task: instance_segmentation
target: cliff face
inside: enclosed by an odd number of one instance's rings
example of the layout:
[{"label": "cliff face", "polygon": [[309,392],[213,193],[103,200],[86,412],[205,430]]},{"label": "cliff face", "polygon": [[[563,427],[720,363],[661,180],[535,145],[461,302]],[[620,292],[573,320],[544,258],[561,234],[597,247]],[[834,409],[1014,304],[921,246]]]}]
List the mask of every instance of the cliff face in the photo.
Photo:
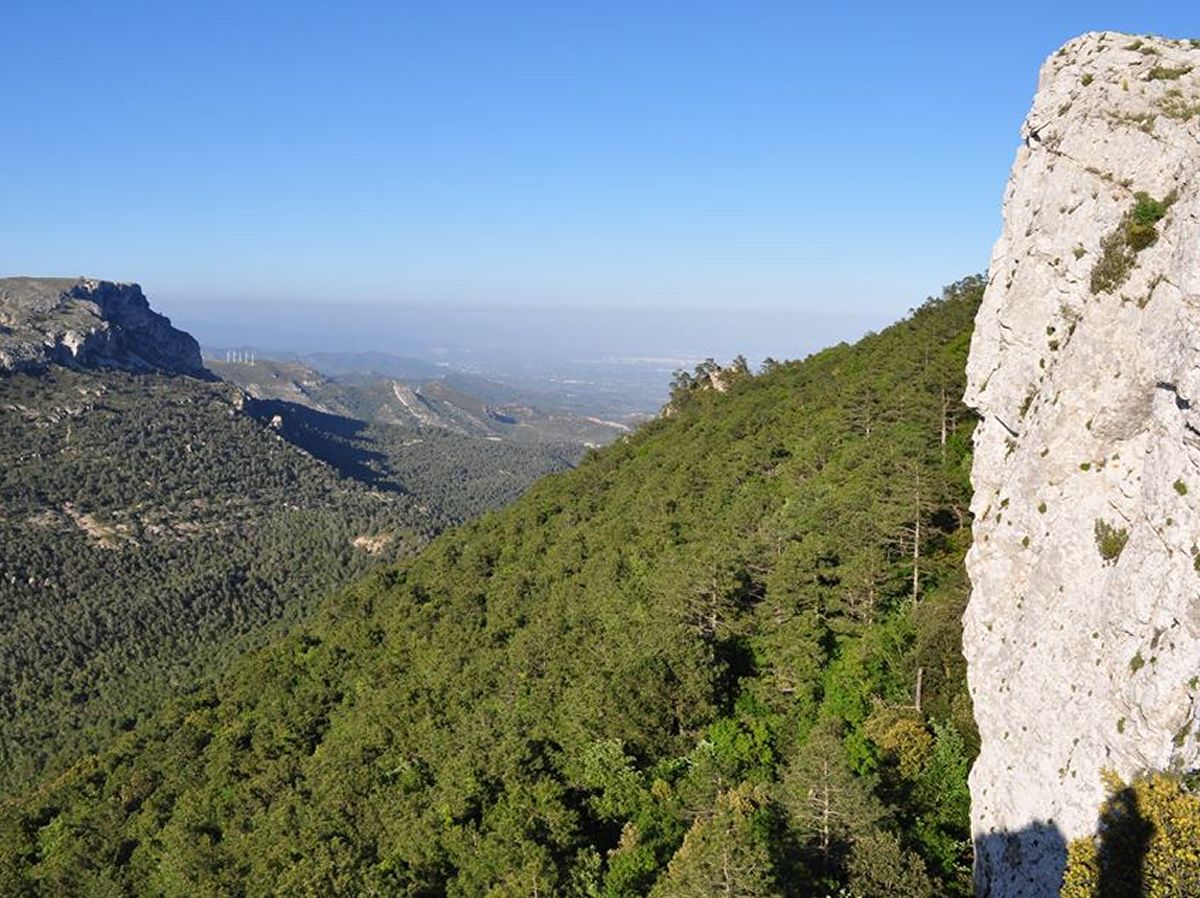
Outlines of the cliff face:
[{"label": "cliff face", "polygon": [[1200,663],[1200,44],[1096,32],[1070,42],[1046,62],[1004,200],[1004,229],[991,257],[990,278],[971,346],[966,401],[980,412],[973,471],[975,540],[966,562],[974,589],[964,622],[964,649],[983,749],[971,775],[977,892],[991,896],[1057,896],[1066,842],[1095,831],[1104,768],[1128,776],[1142,770],[1200,763],[1195,721]]},{"label": "cliff face", "polygon": [[0,371],[35,370],[52,363],[75,367],[109,367],[135,371],[153,370],[207,377],[197,342],[188,334],[171,326],[169,319],[153,311],[138,285],[83,279],[33,278],[0,278]]}]

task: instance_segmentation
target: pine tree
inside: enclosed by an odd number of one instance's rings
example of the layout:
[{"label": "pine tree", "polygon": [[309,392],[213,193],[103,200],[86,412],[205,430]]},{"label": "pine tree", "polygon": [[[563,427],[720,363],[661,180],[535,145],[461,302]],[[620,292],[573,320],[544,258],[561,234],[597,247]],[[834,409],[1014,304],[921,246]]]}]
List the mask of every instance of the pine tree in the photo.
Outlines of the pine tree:
[{"label": "pine tree", "polygon": [[814,729],[796,758],[784,773],[778,789],[778,800],[785,810],[792,830],[808,849],[815,865],[814,874],[827,881],[837,877],[855,840],[871,832],[885,816],[885,810],[873,793],[873,782],[869,777],[856,776],[848,764],[837,725],[831,721],[822,721]]},{"label": "pine tree", "polygon": [[926,872],[919,856],[903,848],[897,835],[884,831],[877,831],[864,836],[855,843],[849,861],[849,887],[852,898],[927,898],[934,894],[933,884]]},{"label": "pine tree", "polygon": [[763,815],[760,798],[750,784],[743,784],[718,796],[715,810],[711,815],[696,820],[671,862],[665,875],[650,893],[650,898],[778,898],[773,866],[767,846],[761,819]]}]

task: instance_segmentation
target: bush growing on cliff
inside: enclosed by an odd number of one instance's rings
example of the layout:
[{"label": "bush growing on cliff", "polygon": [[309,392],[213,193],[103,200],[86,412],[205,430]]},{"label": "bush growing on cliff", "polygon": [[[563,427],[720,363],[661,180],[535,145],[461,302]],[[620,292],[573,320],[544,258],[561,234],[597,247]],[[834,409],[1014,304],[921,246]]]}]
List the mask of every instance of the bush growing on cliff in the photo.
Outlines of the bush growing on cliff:
[{"label": "bush growing on cliff", "polygon": [[1115,561],[1121,554],[1128,540],[1128,532],[1126,528],[1118,528],[1114,527],[1102,519],[1096,519],[1094,527],[1095,539],[1098,550],[1102,558],[1107,562]]},{"label": "bush growing on cliff", "polygon": [[1128,277],[1136,258],[1136,254],[1127,244],[1123,230],[1119,228],[1103,238],[1100,248],[1100,256],[1091,273],[1090,286],[1093,294],[1107,293],[1111,292],[1124,283]]},{"label": "bush growing on cliff", "polygon": [[1116,229],[1102,240],[1100,257],[1093,268],[1090,280],[1092,294],[1111,293],[1123,284],[1128,278],[1136,261],[1137,253],[1156,243],[1158,236],[1156,225],[1165,215],[1178,196],[1173,191],[1160,201],[1143,192],[1135,193],[1133,207],[1127,211]]},{"label": "bush growing on cliff", "polygon": [[1135,196],[1135,204],[1125,224],[1126,239],[1132,249],[1137,251],[1152,245],[1157,239],[1156,223],[1164,217],[1175,198],[1174,194],[1161,201],[1154,199],[1144,192],[1138,192]]},{"label": "bush growing on cliff", "polygon": [[1148,72],[1146,80],[1150,81],[1157,80],[1176,80],[1192,71],[1192,66],[1187,66],[1177,67],[1155,66]]}]

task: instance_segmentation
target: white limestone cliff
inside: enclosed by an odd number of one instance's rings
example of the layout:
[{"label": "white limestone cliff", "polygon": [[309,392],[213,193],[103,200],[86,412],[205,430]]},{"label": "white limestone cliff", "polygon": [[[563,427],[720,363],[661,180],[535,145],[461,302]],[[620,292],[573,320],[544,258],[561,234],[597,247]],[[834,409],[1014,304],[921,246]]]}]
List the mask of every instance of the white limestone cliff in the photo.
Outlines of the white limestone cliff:
[{"label": "white limestone cliff", "polygon": [[0,374],[11,371],[39,370],[51,364],[72,367],[116,368],[134,371],[162,371],[208,378],[198,344],[192,336],[173,327],[166,317],[154,311],[139,286],[84,278],[12,278],[0,278]]},{"label": "white limestone cliff", "polygon": [[[964,620],[964,650],[983,750],[971,774],[977,893],[992,898],[1058,895],[1066,842],[1095,832],[1104,768],[1122,775],[1200,762],[1195,722],[1200,670],[1200,55],[1200,43],[1094,32],[1069,42],[1045,63],[1004,199],[1004,231],[996,246],[970,352],[966,401],[980,413],[973,470],[974,543],[966,561],[974,590]],[[1165,209],[1153,243],[1143,224]],[[1131,219],[1141,192],[1141,226]]]}]

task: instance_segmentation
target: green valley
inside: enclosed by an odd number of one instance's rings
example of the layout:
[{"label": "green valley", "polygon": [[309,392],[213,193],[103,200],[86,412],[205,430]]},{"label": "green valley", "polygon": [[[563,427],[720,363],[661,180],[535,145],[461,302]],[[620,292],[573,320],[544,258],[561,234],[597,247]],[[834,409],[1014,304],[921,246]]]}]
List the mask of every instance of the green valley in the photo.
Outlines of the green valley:
[{"label": "green valley", "polygon": [[48,367],[42,372],[0,374],[0,750],[0,793],[18,788],[100,746],[169,697],[192,691],[241,652],[302,619],[325,595],[381,562],[404,557],[446,527],[508,502],[539,475],[568,467],[576,460],[571,448],[518,446],[436,430],[415,434],[281,403],[259,409],[233,386],[188,377]]},{"label": "green valley", "polygon": [[[968,341],[985,280],[974,276],[952,286],[882,333],[755,373],[727,368],[715,390],[710,370],[677,379],[669,414],[585,458],[576,470],[545,477],[511,505],[441,534],[418,554],[378,567],[273,640],[121,732],[107,748],[0,805],[0,892],[6,895],[319,896],[648,896],[967,895],[971,890],[966,770],[977,745],[960,655],[973,417],[961,403]],[[260,427],[261,449],[221,494],[221,524],[183,483],[174,502],[198,508],[196,526],[233,529],[260,490],[280,490],[296,508],[256,528],[274,571],[303,583],[312,558],[297,536],[348,554],[351,535],[383,531],[387,497],[347,488],[344,508],[310,502],[311,477],[262,467],[284,448]],[[54,526],[101,559],[121,559],[121,540],[154,540],[149,528],[172,523],[143,518],[125,478],[80,472],[93,494],[120,497],[106,516],[72,499],[96,527],[56,519]],[[195,396],[177,427],[205,413],[249,428],[255,423]],[[144,599],[177,613],[189,603],[158,587]],[[407,547],[431,529],[388,523]],[[328,537],[313,537],[303,521],[336,517]],[[52,424],[22,423],[32,437],[65,429],[67,416]],[[73,681],[47,680],[70,708]],[[64,435],[35,452],[70,454]],[[100,608],[117,600],[91,580]],[[63,375],[63,406],[79,386]],[[220,453],[195,437],[191,452]],[[32,499],[6,518],[35,513]],[[104,537],[119,548],[90,547]]]}]

